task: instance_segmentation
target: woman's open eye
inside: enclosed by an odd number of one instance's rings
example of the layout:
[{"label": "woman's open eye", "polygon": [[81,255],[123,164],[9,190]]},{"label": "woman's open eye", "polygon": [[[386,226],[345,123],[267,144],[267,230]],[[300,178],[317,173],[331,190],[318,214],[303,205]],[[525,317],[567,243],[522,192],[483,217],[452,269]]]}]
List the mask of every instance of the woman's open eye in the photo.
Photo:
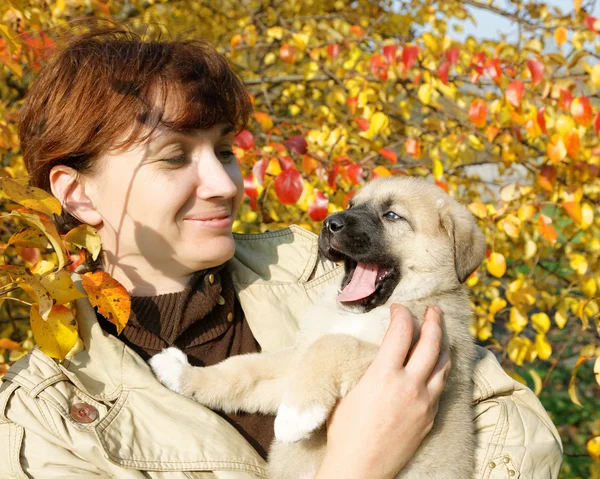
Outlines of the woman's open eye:
[{"label": "woman's open eye", "polygon": [[224,163],[228,163],[234,160],[235,156],[234,152],[230,149],[226,149],[218,152],[218,156],[221,162]]},{"label": "woman's open eye", "polygon": [[388,211],[382,216],[385,218],[393,220],[404,220],[404,218],[396,213],[392,211]]}]

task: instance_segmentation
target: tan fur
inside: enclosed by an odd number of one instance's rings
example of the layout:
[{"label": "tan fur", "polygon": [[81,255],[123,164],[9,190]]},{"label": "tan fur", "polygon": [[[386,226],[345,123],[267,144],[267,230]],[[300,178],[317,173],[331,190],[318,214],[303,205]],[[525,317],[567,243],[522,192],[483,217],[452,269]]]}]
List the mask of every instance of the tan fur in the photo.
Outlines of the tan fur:
[{"label": "tan fur", "polygon": [[471,314],[467,291],[462,284],[483,258],[485,243],[469,212],[437,187],[421,179],[397,177],[377,180],[366,185],[352,200],[357,205],[367,202],[376,206],[393,198],[392,210],[410,220],[411,228],[405,221],[385,225],[385,232],[392,255],[400,259],[402,277],[387,303],[361,315],[336,301],[337,288],[332,288],[306,313],[296,347],[275,353],[255,354],[233,357],[215,366],[204,368],[183,367],[180,380],[182,393],[211,408],[227,411],[239,410],[277,415],[276,432],[286,440],[275,439],[269,456],[270,477],[277,479],[313,478],[322,460],[326,444],[324,422],[338,399],[344,396],[358,381],[374,357],[389,323],[389,304],[401,303],[408,307],[415,318],[415,340],[428,305],[439,305],[444,312],[444,346],[450,348],[453,364],[433,428],[398,478],[423,479],[427,478],[462,479],[472,477],[474,465],[474,434],[472,430],[472,375],[475,357],[473,341],[468,332]]}]

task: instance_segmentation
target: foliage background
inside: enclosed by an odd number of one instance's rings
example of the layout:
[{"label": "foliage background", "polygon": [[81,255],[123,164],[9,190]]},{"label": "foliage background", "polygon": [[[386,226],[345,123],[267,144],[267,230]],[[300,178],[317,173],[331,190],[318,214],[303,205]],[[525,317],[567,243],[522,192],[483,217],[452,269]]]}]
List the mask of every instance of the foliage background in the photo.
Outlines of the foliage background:
[{"label": "foliage background", "polygon": [[[64,245],[57,248],[43,223],[41,227],[51,244],[14,240],[20,220],[9,214],[19,205],[41,211],[10,191],[25,174],[16,132],[17,113],[28,86],[61,39],[79,29],[71,21],[89,16],[123,22],[147,38],[202,38],[216,45],[245,81],[253,97],[256,114],[252,130],[238,134],[235,151],[244,172],[246,196],[235,231],[256,232],[296,223],[317,233],[326,214],[344,208],[351,194],[371,177],[399,174],[423,175],[469,206],[487,237],[489,257],[469,281],[476,318],[471,330],[481,345],[495,351],[507,371],[536,391],[559,429],[565,448],[564,478],[600,478],[600,418],[597,413],[600,377],[599,263],[600,241],[600,94],[600,23],[588,14],[595,8],[595,0],[564,0],[562,9],[532,0],[398,0],[394,1],[206,0],[83,0],[9,0],[0,4],[0,151],[2,188],[2,269],[0,288],[0,375],[35,343],[30,330],[31,299],[40,302],[40,291],[26,288],[38,278],[49,291],[48,264],[60,271],[59,249],[64,249],[68,266],[78,262],[77,248],[93,249],[84,237],[57,238]],[[473,18],[465,6],[494,13],[518,26],[518,37],[512,42],[503,37],[482,41],[458,35]],[[50,311],[48,324],[61,324],[54,310]],[[68,341],[76,341],[77,330],[69,332]]]}]

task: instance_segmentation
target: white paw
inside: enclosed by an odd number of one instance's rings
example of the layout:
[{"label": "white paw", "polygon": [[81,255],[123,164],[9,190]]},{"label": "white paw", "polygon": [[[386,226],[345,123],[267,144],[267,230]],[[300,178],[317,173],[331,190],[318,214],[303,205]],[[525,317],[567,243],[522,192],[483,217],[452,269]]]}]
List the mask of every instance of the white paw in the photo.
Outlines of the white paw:
[{"label": "white paw", "polygon": [[179,393],[181,389],[180,381],[183,368],[189,365],[186,355],[180,350],[174,347],[170,347],[155,355],[148,361],[155,375],[163,385],[172,390]]},{"label": "white paw", "polygon": [[324,424],[328,416],[328,412],[324,407],[316,406],[302,410],[282,404],[281,404],[278,410],[274,425],[275,435],[276,439],[283,442],[296,442],[308,438],[310,434]]}]

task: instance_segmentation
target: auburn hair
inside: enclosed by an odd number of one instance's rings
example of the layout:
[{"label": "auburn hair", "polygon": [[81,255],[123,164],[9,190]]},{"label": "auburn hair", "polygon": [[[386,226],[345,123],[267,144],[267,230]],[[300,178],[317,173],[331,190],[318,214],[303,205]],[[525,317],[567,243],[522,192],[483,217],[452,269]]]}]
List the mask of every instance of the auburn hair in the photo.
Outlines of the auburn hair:
[{"label": "auburn hair", "polygon": [[[50,191],[49,172],[56,165],[66,165],[81,173],[93,171],[102,154],[130,146],[147,138],[157,126],[164,125],[178,130],[210,128],[219,123],[230,124],[238,130],[247,127],[253,110],[250,97],[243,83],[230,67],[226,59],[211,45],[199,40],[180,41],[147,40],[123,27],[111,25],[84,33],[67,40],[55,53],[33,82],[20,111],[19,133],[23,157],[32,185]],[[59,222],[59,228],[63,233],[80,223],[65,212]]]}]

